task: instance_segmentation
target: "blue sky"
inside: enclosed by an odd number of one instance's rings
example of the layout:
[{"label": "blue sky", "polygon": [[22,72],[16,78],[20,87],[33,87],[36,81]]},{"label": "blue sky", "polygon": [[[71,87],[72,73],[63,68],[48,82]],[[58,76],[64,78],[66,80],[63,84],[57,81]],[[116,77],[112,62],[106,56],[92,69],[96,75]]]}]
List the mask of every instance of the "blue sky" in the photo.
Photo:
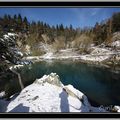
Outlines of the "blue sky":
[{"label": "blue sky", "polygon": [[20,13],[22,16],[26,16],[27,17],[29,21],[37,21],[39,20],[47,23],[51,25],[61,24],[61,23],[65,26],[70,26],[68,25],[72,24],[74,28],[80,27],[82,28],[86,26],[94,26],[96,22],[101,22],[101,21],[106,19],[110,17],[115,12],[120,12],[120,8],[0,8],[0,16],[3,16],[5,13],[8,14],[12,15]]}]

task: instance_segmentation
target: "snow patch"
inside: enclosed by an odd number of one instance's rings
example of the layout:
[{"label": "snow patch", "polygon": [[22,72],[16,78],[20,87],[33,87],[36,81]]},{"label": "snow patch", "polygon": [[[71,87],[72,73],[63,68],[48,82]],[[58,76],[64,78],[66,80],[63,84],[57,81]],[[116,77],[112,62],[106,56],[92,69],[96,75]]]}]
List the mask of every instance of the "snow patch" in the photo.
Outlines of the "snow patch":
[{"label": "snow patch", "polygon": [[3,35],[4,37],[4,39],[8,39],[10,37],[7,35]]},{"label": "snow patch", "polygon": [[8,36],[19,36],[17,34],[13,33],[8,33]]},{"label": "snow patch", "polygon": [[114,42],[110,45],[113,47],[118,47],[119,49],[120,45],[120,40],[118,40]]},{"label": "snow patch", "polygon": [[15,51],[18,56],[19,54],[22,58],[23,54],[23,53],[19,51]]},{"label": "snow patch", "polygon": [[105,56],[107,55],[103,56],[99,56],[95,55],[97,56],[88,55],[84,55],[80,57],[81,59],[87,61],[91,61],[102,62],[102,61],[107,59],[111,56]]},{"label": "snow patch", "polygon": [[10,66],[9,68],[10,70],[14,69],[18,69],[24,66],[25,65],[13,65],[15,66]]},{"label": "snow patch", "polygon": [[52,59],[53,57],[52,58],[53,54],[52,52],[49,52],[44,55],[40,57],[42,58],[47,59]]},{"label": "snow patch", "polygon": [[118,112],[120,112],[120,106],[114,106],[114,109]]},{"label": "snow patch", "polygon": [[0,94],[0,98],[3,98],[5,95],[5,91],[1,91]]}]

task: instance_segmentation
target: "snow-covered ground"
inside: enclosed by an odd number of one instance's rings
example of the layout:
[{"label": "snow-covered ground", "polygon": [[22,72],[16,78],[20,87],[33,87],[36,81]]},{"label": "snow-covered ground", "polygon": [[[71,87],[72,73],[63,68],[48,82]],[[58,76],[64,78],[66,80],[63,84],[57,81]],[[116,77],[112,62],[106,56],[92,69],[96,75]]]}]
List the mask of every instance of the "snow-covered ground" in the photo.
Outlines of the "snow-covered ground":
[{"label": "snow-covered ground", "polygon": [[60,81],[60,80],[59,76],[55,73],[52,73],[48,75],[44,75],[42,78],[38,79],[32,84],[23,89],[20,94],[9,102],[1,101],[0,100],[0,104],[2,102],[1,107],[1,111],[4,112],[108,112],[103,109],[91,106],[87,98],[83,93],[76,89],[71,85],[68,85],[64,86]]},{"label": "snow-covered ground", "polygon": [[39,58],[42,58],[45,59],[43,58],[48,59],[53,59],[54,57],[52,52],[49,52],[44,55]]},{"label": "snow-covered ground", "polygon": [[34,59],[33,60],[35,59],[37,60],[44,59],[52,59],[50,60],[55,59],[60,59],[58,60],[65,59],[77,59],[87,61],[92,61],[101,62],[108,59],[113,55],[116,54],[120,54],[120,52],[116,52],[109,50],[106,48],[92,47],[93,50],[92,51],[90,54],[87,54],[83,55],[78,53],[78,51],[76,51],[73,49],[65,49],[58,51],[60,52],[55,53],[49,52],[41,56],[37,56],[27,57],[25,58],[30,60]]},{"label": "snow-covered ground", "polygon": [[105,48],[93,47],[91,47],[95,49],[89,54],[94,55],[106,55],[113,54],[113,51],[111,51]]},{"label": "snow-covered ground", "polygon": [[82,60],[87,61],[98,62],[102,62],[102,61],[107,59],[111,56],[105,56],[107,55],[101,56],[94,56],[88,55],[84,55],[80,57]]}]

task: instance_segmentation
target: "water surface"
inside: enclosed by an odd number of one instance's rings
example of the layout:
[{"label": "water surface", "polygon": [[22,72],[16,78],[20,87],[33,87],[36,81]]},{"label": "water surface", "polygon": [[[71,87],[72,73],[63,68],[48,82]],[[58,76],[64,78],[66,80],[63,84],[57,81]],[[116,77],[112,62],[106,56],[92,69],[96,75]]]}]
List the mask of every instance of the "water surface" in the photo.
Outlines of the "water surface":
[{"label": "water surface", "polygon": [[52,72],[53,72],[57,73],[60,77],[62,83],[66,85],[71,84],[76,88],[84,93],[90,100],[96,104],[103,105],[120,105],[120,73],[114,73],[107,69],[90,65],[84,64],[80,62],[76,61],[41,61],[43,62],[38,62],[33,64],[29,66],[29,70],[28,67],[26,67],[21,71],[22,78],[26,84],[27,85],[33,82],[36,78],[40,78],[41,77],[45,74],[49,74]]}]

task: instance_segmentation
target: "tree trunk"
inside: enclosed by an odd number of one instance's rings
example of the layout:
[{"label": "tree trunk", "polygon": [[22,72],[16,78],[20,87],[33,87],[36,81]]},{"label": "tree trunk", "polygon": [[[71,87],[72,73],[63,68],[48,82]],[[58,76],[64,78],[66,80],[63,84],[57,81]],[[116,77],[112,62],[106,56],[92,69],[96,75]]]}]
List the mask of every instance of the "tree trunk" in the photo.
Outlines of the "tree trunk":
[{"label": "tree trunk", "polygon": [[19,73],[16,71],[12,69],[10,70],[18,76],[19,83],[22,91],[23,88],[24,90],[24,86],[21,78],[20,73]]}]

